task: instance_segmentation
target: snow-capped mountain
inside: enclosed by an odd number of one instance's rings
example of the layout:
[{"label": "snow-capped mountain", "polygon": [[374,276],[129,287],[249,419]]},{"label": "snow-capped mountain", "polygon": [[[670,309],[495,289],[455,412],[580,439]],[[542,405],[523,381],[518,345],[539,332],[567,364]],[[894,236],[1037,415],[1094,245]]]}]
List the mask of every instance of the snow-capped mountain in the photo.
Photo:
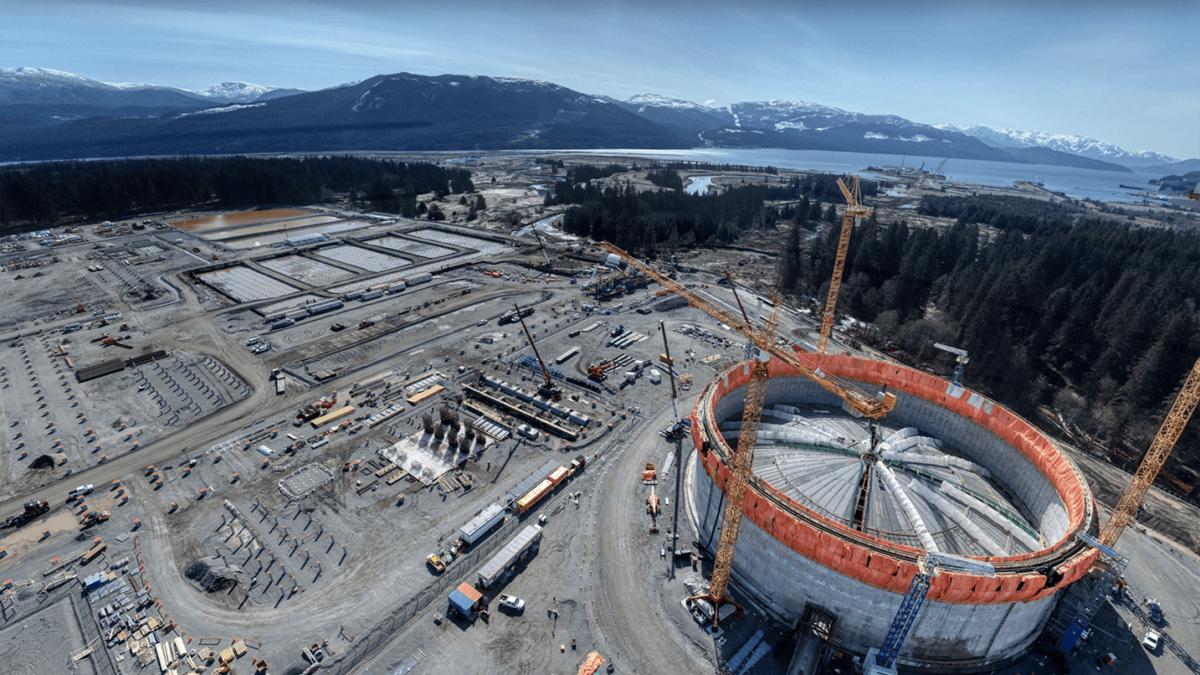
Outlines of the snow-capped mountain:
[{"label": "snow-capped mountain", "polygon": [[688,100],[670,97],[652,93],[643,93],[632,96],[624,102],[632,106],[656,108],[665,108],[681,110],[713,111],[717,109]]},{"label": "snow-capped mountain", "polygon": [[107,84],[68,72],[41,68],[0,68],[0,105],[46,106],[85,106],[103,108],[134,107],[193,107],[198,104],[196,96],[177,90],[141,85],[136,86]]},{"label": "snow-capped mountain", "polygon": [[192,93],[217,101],[231,103],[244,103],[270,99],[301,92],[297,89],[285,89],[240,81],[222,82],[222,83],[200,90],[192,90]]},{"label": "snow-capped mountain", "polygon": [[770,100],[741,102],[730,104],[728,109],[734,120],[734,126],[782,131],[792,130],[797,131],[811,130],[834,126],[863,118],[863,114],[851,112],[838,108],[807,101]]},{"label": "snow-capped mountain", "polygon": [[[1099,160],[1113,162],[1133,167],[1169,164],[1180,160],[1154,151],[1132,151],[1096,139],[1074,134],[1061,134],[990,127],[982,125],[975,125],[956,130],[974,137],[992,146],[1001,148],[1012,147],[1024,148],[1033,147],[1041,147]],[[948,125],[939,125],[948,129]]]},{"label": "snow-capped mountain", "polygon": [[226,82],[198,91],[144,83],[107,83],[64,71],[44,68],[19,67],[0,69],[0,105],[35,105],[80,106],[100,108],[153,108],[176,107],[188,108],[205,107],[213,104],[246,103],[299,93],[296,89],[283,89],[242,82]]}]

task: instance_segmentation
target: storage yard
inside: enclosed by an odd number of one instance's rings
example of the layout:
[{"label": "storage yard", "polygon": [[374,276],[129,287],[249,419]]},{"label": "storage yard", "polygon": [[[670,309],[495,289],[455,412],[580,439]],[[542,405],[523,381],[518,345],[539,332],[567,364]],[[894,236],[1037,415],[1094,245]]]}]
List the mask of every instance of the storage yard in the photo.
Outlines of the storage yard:
[{"label": "storage yard", "polygon": [[[300,205],[259,211],[171,214],[134,230],[123,223],[74,227],[69,243],[0,254],[6,288],[0,342],[0,573],[0,656],[8,672],[169,673],[479,673],[510,672],[771,673],[861,672],[890,644],[899,672],[1097,672],[1200,673],[1200,564],[1194,554],[1140,524],[1126,529],[1105,578],[1090,572],[1104,550],[1094,545],[1110,512],[1095,499],[1094,484],[1124,490],[1125,474],[1103,472],[998,403],[948,378],[907,368],[838,333],[818,356],[819,318],[772,302],[707,270],[729,264],[680,265],[668,282],[607,251],[550,233],[542,240],[482,215],[479,228]],[[780,347],[762,372],[747,358],[740,306],[757,326],[772,311],[793,346]],[[511,157],[479,169],[536,210],[537,166]],[[761,416],[742,484],[739,441],[755,406]],[[1197,514],[1194,508],[1153,492],[1144,514]],[[731,501],[739,503],[736,548],[721,562]],[[1157,653],[1138,646],[1151,625],[1164,635]],[[887,414],[861,415],[867,399],[887,402]],[[696,294],[690,303],[666,292],[674,282]],[[1072,627],[1088,603],[1090,633]],[[897,639],[896,617],[913,610]]]}]

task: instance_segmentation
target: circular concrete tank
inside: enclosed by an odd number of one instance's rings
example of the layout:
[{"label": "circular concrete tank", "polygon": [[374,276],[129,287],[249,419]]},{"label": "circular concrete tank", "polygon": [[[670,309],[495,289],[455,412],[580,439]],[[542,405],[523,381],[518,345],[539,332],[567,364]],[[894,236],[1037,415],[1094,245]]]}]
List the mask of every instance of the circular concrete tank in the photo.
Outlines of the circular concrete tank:
[{"label": "circular concrete tank", "polygon": [[[899,657],[900,666],[950,672],[987,669],[1022,653],[1039,634],[1054,607],[1057,594],[1086,573],[1097,553],[1074,539],[1078,531],[1095,531],[1095,502],[1080,472],[1050,439],[1000,404],[934,376],[894,364],[852,357],[801,355],[811,366],[875,392],[884,386],[898,398],[895,409],[880,421],[873,451],[867,422],[845,413],[839,400],[791,367],[774,359],[733,568],[734,593],[786,624],[795,624],[811,605],[837,618],[832,640],[843,649],[861,654],[882,644],[923,551],[934,550],[986,560],[997,568],[994,579],[944,572],[934,578],[926,602]],[[724,373],[704,389],[692,415],[692,437],[699,451],[688,500],[704,547],[711,553],[717,541],[729,472],[726,462],[736,444],[749,367],[742,363]]]}]

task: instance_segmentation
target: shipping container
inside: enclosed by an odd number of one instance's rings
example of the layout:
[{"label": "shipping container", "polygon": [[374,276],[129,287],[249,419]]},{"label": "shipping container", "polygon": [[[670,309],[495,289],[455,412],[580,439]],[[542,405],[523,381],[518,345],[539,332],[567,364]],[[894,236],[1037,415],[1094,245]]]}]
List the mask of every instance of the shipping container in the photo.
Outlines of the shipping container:
[{"label": "shipping container", "polygon": [[577,345],[569,349],[555,359],[555,364],[562,364],[570,359],[580,353],[580,349]]},{"label": "shipping container", "polygon": [[506,493],[506,501],[512,503],[531,490],[550,475],[558,466],[558,462],[550,460],[528,475],[511,490]]},{"label": "shipping container", "polygon": [[516,509],[519,514],[524,514],[535,506],[553,491],[555,484],[548,478],[542,480],[537,486],[518,499],[516,505]]},{"label": "shipping container", "polygon": [[315,315],[331,311],[342,308],[344,305],[342,301],[337,299],[331,299],[307,306],[305,310],[308,315]]},{"label": "shipping container", "polygon": [[355,406],[344,406],[314,419],[310,422],[313,428],[315,429],[346,416],[352,414],[355,410]]},{"label": "shipping container", "polygon": [[549,476],[547,480],[551,481],[552,484],[555,488],[570,476],[570,470],[564,466],[558,466]]},{"label": "shipping container", "polygon": [[435,385],[413,394],[406,398],[406,402],[412,405],[418,404],[425,400],[442,392],[445,388],[441,385]]}]

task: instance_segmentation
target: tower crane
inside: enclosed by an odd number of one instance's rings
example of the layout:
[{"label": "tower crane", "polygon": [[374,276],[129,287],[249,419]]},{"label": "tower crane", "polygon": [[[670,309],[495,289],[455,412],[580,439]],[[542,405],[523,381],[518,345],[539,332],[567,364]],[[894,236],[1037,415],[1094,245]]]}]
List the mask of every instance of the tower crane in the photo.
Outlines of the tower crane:
[{"label": "tower crane", "polygon": [[1169,456],[1200,401],[1200,359],[1196,359],[1161,426],[1141,462],[1097,538],[1085,532],[1078,533],[1077,539],[1099,551],[1100,557],[1093,569],[1094,576],[1090,592],[1083,593],[1069,614],[1056,620],[1056,630],[1061,632],[1060,651],[1069,652],[1104,602],[1108,590],[1125,568],[1128,559],[1115,550],[1115,545],[1125,528],[1135,517],[1146,495]]},{"label": "tower crane", "polygon": [[853,176],[849,186],[839,176],[837,184],[847,203],[843,215],[835,259],[819,334],[818,351],[824,354],[832,329],[852,230],[861,223],[862,219],[870,216],[872,212],[870,208],[861,204],[861,188],[859,176]]},{"label": "tower crane", "polygon": [[743,408],[741,429],[737,445],[729,459],[731,477],[726,486],[726,503],[723,515],[723,523],[716,550],[709,593],[692,600],[703,599],[712,604],[714,626],[718,623],[722,604],[733,604],[726,594],[743,514],[742,508],[750,474],[751,457],[756,440],[768,383],[770,358],[775,358],[793,367],[803,375],[839,398],[850,413],[874,421],[885,415],[895,407],[896,399],[894,394],[883,392],[873,395],[862,391],[849,382],[825,373],[819,366],[790,346],[782,346],[775,341],[779,302],[774,302],[773,312],[762,328],[756,328],[751,322],[734,287],[734,294],[741,316],[720,307],[610,243],[602,242],[601,247],[657,283],[665,290],[683,298],[693,307],[699,309],[748,338],[748,347],[754,362]]},{"label": "tower crane", "polygon": [[1101,532],[1100,541],[1108,547],[1113,547],[1127,525],[1135,516],[1143,500],[1166,461],[1200,401],[1200,359],[1198,359],[1187,376],[1173,404],[1129,484],[1123,493]]}]

